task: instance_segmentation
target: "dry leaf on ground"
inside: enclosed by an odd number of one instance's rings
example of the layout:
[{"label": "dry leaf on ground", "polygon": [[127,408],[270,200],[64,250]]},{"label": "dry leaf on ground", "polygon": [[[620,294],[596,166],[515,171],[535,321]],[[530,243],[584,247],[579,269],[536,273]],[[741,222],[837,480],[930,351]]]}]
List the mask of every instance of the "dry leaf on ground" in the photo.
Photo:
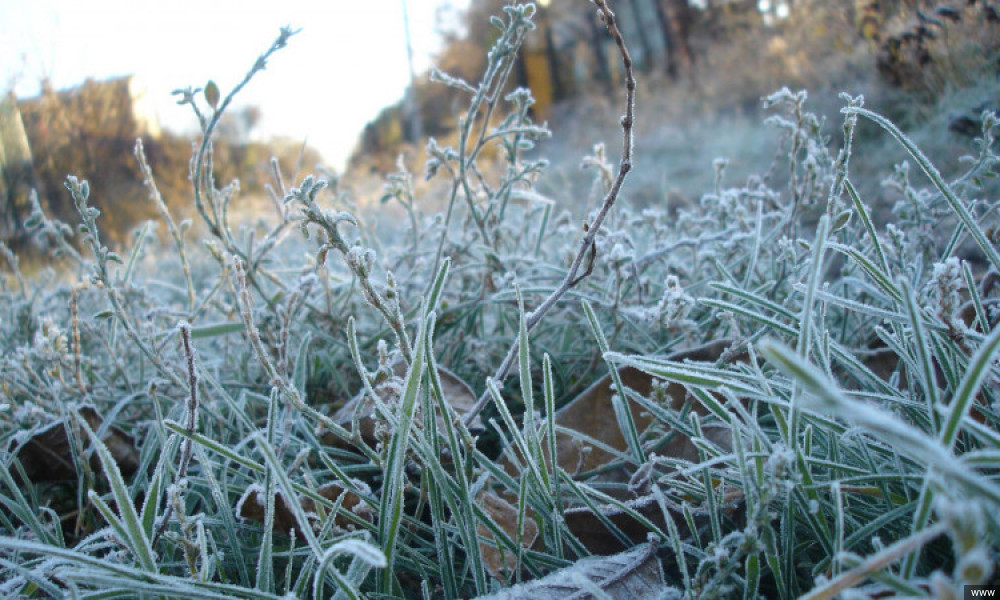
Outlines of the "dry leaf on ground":
[{"label": "dry leaf on ground", "polygon": [[[556,424],[562,428],[578,432],[622,452],[627,448],[624,437],[614,416],[611,400],[616,393],[612,378],[609,374],[587,388],[571,401],[556,412]],[[557,432],[558,465],[568,473],[573,474],[591,471],[605,465],[615,459],[614,455],[598,447],[586,448],[579,438],[563,432]],[[714,363],[731,344],[732,340],[720,340],[705,345],[671,354],[668,359],[678,361],[690,360]],[[623,385],[646,397],[650,397],[653,392],[654,377],[629,366],[618,370]],[[689,400],[686,388],[682,384],[669,383],[662,388],[670,408],[680,410]],[[652,417],[630,399],[628,403],[637,430],[641,435],[652,422]],[[617,472],[606,472],[602,474],[602,481],[627,481],[630,474],[620,468]],[[706,414],[707,410],[699,403],[694,402],[691,409],[698,414]]]},{"label": "dry leaf on ground", "polygon": [[[502,530],[515,542],[520,538],[522,548],[529,548],[533,545],[538,535],[538,528],[533,518],[525,518],[519,533],[518,526],[518,509],[499,496],[489,491],[483,491],[477,497],[477,502]],[[481,539],[479,544],[488,574],[506,584],[517,565],[517,557],[507,550],[500,550],[496,542],[484,541],[494,538],[493,533],[481,522],[477,527],[477,532]]]},{"label": "dry leaf on ground", "polygon": [[610,556],[585,558],[572,565],[529,583],[516,585],[491,595],[478,597],[478,600],[591,600],[606,598],[613,600],[666,600],[672,598],[680,598],[682,592],[667,587],[655,544],[645,543],[626,552]]},{"label": "dry leaf on ground", "polygon": [[[78,426],[72,419],[60,419],[36,431],[22,443],[15,441],[10,451],[17,456],[26,475],[32,482],[74,480],[77,476],[76,461],[80,459],[78,447],[71,443],[67,428]],[[124,476],[129,477],[138,470],[140,457],[132,437],[116,426],[110,424],[100,436]],[[93,406],[82,406],[77,409],[79,414],[95,432],[99,432],[104,424],[104,419]],[[84,432],[76,428],[74,435],[85,453],[90,445]],[[91,452],[89,463],[92,470],[98,473],[101,469],[99,458]],[[18,469],[10,468],[11,475],[20,483]]]},{"label": "dry leaf on ground", "polygon": [[[349,430],[353,427],[356,412],[360,438],[367,445],[374,446],[376,424],[375,401],[363,390],[347,402],[332,416],[335,422]],[[455,410],[459,417],[464,416],[476,402],[477,398],[472,389],[465,381],[447,369],[439,366],[438,374],[443,394],[447,403]],[[395,406],[402,392],[402,384],[406,374],[406,365],[402,360],[398,360],[392,365],[394,377],[375,386],[374,391],[387,406]],[[325,445],[349,449],[352,442],[340,438],[331,432],[323,433],[322,440]],[[482,421],[477,417],[470,428],[474,429],[482,429]],[[445,425],[439,415],[438,420],[440,429],[444,431]]]},{"label": "dry leaf on ground", "polygon": [[[593,384],[556,412],[556,424],[564,431],[556,431],[557,463],[563,470],[572,475],[602,470],[585,481],[622,502],[663,531],[667,529],[662,511],[650,494],[648,483],[676,471],[673,462],[698,464],[700,458],[697,447],[689,436],[679,431],[666,432],[670,439],[654,449],[658,458],[643,469],[624,463],[613,469],[606,468],[617,459],[614,454],[597,447],[590,447],[581,440],[585,437],[598,441],[622,453],[627,451],[625,439],[614,416],[611,400],[617,392],[610,374]],[[599,506],[596,512],[585,506],[569,506],[564,514],[569,530],[594,554],[611,554],[645,541],[649,531],[639,520],[614,506]],[[692,401],[691,411],[703,415],[708,413],[705,407],[689,398],[686,388],[679,384],[666,384],[657,392],[668,409],[679,410]],[[730,340],[722,340],[673,354],[668,359],[714,362],[733,344]],[[630,367],[618,371],[623,385],[646,397],[654,396],[654,376]],[[703,438],[727,452],[731,447],[731,428],[724,423],[710,422],[702,425]],[[628,404],[640,436],[653,423],[653,418],[631,399]],[[742,497],[729,494],[726,499],[727,512],[734,514],[742,505]],[[673,516],[684,537],[690,535],[679,510]],[[514,476],[518,469],[509,457],[504,457],[504,468]],[[618,528],[625,540],[620,539],[606,526],[606,521]],[[627,485],[605,486],[610,483]]]},{"label": "dry leaf on ground", "polygon": [[[242,518],[261,523],[265,523],[266,498],[261,486],[255,485],[248,488],[238,502],[236,508],[237,515]],[[342,495],[341,507],[370,520],[367,508],[357,494],[334,483],[328,483],[318,488],[315,493],[335,503]],[[294,513],[283,494],[277,492],[275,500],[274,529],[289,535],[294,528],[301,540],[303,527],[297,523]],[[314,519],[318,519],[315,501],[307,496],[299,496],[298,501],[304,512],[310,520],[309,527],[313,526]],[[337,513],[334,517],[335,525],[343,529],[353,529],[356,525],[350,518]]]},{"label": "dry leaf on ground", "polygon": [[[577,506],[567,509],[563,515],[568,529],[592,554],[603,555],[615,553],[646,541],[650,533],[646,525],[624,510],[614,505],[596,506],[597,513],[586,506]],[[668,531],[663,511],[651,493],[622,503],[629,509],[651,523],[662,532]],[[744,507],[742,491],[733,487],[725,493],[719,507],[723,514],[738,520]],[[668,502],[667,508],[682,540],[692,536],[681,508]],[[696,529],[700,532],[709,525],[709,514],[707,508],[697,507],[691,509]],[[622,541],[606,526],[605,521],[609,522],[626,538]]]}]

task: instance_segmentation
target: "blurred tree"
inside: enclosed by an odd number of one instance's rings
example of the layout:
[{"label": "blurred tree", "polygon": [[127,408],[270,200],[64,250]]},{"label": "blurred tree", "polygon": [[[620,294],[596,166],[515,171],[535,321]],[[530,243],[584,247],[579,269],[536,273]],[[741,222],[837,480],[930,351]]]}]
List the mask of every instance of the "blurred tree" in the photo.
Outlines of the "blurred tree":
[{"label": "blurred tree", "polygon": [[[996,66],[1000,16],[989,0],[642,0],[618,0],[612,3],[637,65],[649,73],[647,80],[656,86],[658,72],[697,95],[704,110],[755,110],[761,97],[783,86],[814,89],[857,82],[877,73],[886,83],[930,96],[949,86],[962,86]],[[551,106],[579,94],[606,93],[622,73],[613,42],[592,10],[582,10],[578,0],[538,1],[537,30],[528,34],[519,59],[517,85],[530,87],[535,98],[534,116],[542,121],[549,116]],[[444,71],[467,81],[478,81],[484,68],[483,53],[495,42],[498,33],[487,17],[500,11],[509,0],[471,0],[459,26],[446,31],[446,42],[435,64]],[[467,97],[455,90],[423,79],[406,96],[416,100],[427,136],[443,137],[455,126],[451,115],[462,110]],[[402,142],[414,142],[413,136],[400,136],[400,111],[387,108],[367,129],[357,153],[386,152],[382,165],[391,170]]]},{"label": "blurred tree", "polygon": [[631,32],[635,32],[635,38],[638,44],[640,50],[638,58],[638,65],[641,71],[648,73],[653,65],[654,48],[643,18],[643,12],[644,0],[629,0],[621,6],[627,6],[629,10],[630,22],[622,27],[624,33],[627,35]]},{"label": "blurred tree", "polygon": [[[71,224],[78,222],[79,218],[63,183],[67,174],[89,180],[93,205],[102,211],[99,223],[110,242],[123,242],[137,224],[157,216],[134,158],[135,139],[141,136],[161,194],[177,219],[191,216],[191,185],[188,174],[193,139],[160,131],[137,106],[135,89],[131,76],[105,81],[89,80],[75,88],[56,92],[48,82],[43,82],[41,95],[18,102],[34,160],[35,184],[42,206],[50,216]],[[248,137],[261,118],[260,108],[248,106],[224,115],[214,144],[216,176],[223,183],[239,177],[241,193],[246,196],[264,194],[263,185],[270,182],[269,162],[272,155],[276,154],[286,174],[303,167],[311,168],[322,160],[319,154],[299,143],[279,140],[267,143],[249,142]]]},{"label": "blurred tree", "polygon": [[258,106],[250,105],[234,110],[228,110],[223,115],[217,128],[219,139],[232,144],[239,144],[246,143],[253,131],[259,123],[262,116],[262,111]]},{"label": "blurred tree", "polygon": [[95,206],[102,210],[102,223],[113,237],[123,234],[140,220],[156,213],[143,198],[145,193],[132,153],[136,137],[141,136],[152,142],[159,132],[151,130],[136,109],[136,92],[131,76],[104,81],[86,80],[82,85],[67,91],[56,91],[48,80],[42,81],[42,92],[37,98],[21,101],[19,105],[28,139],[32,147],[39,199],[50,215],[69,223],[75,223],[78,217],[63,183],[67,174],[73,174],[90,181]]},{"label": "blurred tree", "polygon": [[690,32],[694,20],[693,7],[685,0],[655,0],[656,13],[663,38],[665,72],[672,78],[676,78],[680,72],[689,73],[694,65],[694,60],[689,41]]},{"label": "blurred tree", "polygon": [[885,82],[931,101],[946,91],[965,87],[985,77],[996,77],[1000,63],[1000,17],[994,4],[985,0],[954,0],[946,1],[920,0],[882,0],[877,3],[862,4],[862,17],[859,22],[864,36],[878,44],[877,69]]}]

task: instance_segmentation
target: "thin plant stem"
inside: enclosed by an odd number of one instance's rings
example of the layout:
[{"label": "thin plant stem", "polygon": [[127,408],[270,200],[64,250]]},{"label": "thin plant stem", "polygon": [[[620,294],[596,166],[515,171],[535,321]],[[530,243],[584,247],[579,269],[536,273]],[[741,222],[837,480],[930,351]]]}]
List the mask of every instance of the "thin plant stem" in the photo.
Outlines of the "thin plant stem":
[{"label": "thin plant stem", "polygon": [[[636,81],[634,77],[632,59],[616,21],[615,15],[604,0],[595,0],[608,32],[612,35],[621,55],[625,72],[625,85],[626,91],[625,114],[621,119],[623,134],[623,149],[617,174],[602,203],[601,207],[592,223],[585,225],[585,233],[568,270],[557,288],[550,293],[526,318],[526,327],[530,332],[566,294],[592,272],[596,255],[595,239],[601,227],[618,198],[626,176],[631,171],[633,162],[633,131],[635,115],[635,97]],[[515,340],[491,379],[496,382],[504,382],[518,355],[519,343]],[[465,426],[470,426],[490,400],[490,394],[486,390],[464,417]],[[580,275],[581,267],[586,270]],[[585,259],[588,265],[583,267]]]}]

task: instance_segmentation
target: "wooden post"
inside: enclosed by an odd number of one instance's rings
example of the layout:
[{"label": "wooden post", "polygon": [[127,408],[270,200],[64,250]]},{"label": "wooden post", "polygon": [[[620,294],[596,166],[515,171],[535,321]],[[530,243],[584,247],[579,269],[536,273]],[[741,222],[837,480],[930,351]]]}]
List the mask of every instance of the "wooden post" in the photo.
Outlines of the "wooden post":
[{"label": "wooden post", "polygon": [[15,241],[22,239],[26,234],[22,225],[30,210],[29,196],[35,182],[32,154],[15,97],[11,92],[0,101],[0,239]]}]

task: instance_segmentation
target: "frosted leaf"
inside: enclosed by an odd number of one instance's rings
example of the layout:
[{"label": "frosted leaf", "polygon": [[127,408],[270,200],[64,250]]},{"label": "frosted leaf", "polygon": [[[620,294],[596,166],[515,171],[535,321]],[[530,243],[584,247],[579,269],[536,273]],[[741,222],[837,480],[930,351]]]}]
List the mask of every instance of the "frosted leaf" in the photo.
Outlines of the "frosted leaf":
[{"label": "frosted leaf", "polygon": [[265,499],[264,488],[262,484],[250,484],[238,501],[235,508],[236,514],[242,518],[249,518],[242,515],[249,514],[250,511],[244,508],[245,503],[249,501],[254,503],[259,507],[263,507]]},{"label": "frosted leaf", "polygon": [[782,478],[786,477],[795,460],[795,455],[793,451],[781,443],[778,443],[773,446],[771,453],[765,465],[765,471],[777,478]]},{"label": "frosted leaf", "polygon": [[996,566],[990,552],[982,546],[977,546],[963,554],[955,568],[955,575],[963,584],[980,585],[987,581],[994,571]]},{"label": "frosted leaf", "polygon": [[694,298],[688,294],[681,285],[676,275],[668,275],[664,283],[664,291],[657,308],[662,323],[666,326],[682,326],[695,304]]},{"label": "frosted leaf", "polygon": [[345,539],[336,543],[326,551],[323,561],[326,562],[328,557],[344,554],[349,554],[358,558],[369,565],[376,568],[384,568],[387,564],[385,556],[380,549],[367,542],[357,539]]},{"label": "frosted leaf", "polygon": [[941,263],[936,263],[933,268],[931,283],[933,296],[937,302],[937,315],[950,327],[960,331],[966,328],[957,313],[961,310],[962,299],[960,293],[965,288],[965,284],[959,259],[953,256]]},{"label": "frosted leaf", "polygon": [[613,600],[657,600],[678,599],[682,597],[682,591],[667,586],[660,562],[656,555],[657,548],[656,544],[642,544],[629,551],[611,556],[585,558],[572,565],[533,582],[517,585],[488,596],[480,596],[477,600],[539,600],[572,599],[583,600],[598,597],[593,591]]}]

